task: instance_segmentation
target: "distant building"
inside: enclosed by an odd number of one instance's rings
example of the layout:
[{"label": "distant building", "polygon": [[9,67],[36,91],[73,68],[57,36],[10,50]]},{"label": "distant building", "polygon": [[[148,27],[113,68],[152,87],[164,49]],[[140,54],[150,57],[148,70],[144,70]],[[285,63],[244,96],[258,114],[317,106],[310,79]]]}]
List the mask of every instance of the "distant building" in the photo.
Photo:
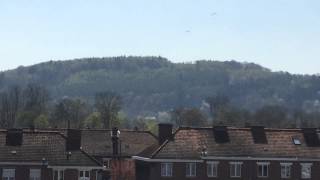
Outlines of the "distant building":
[{"label": "distant building", "polygon": [[168,124],[160,126],[159,131],[160,133],[158,146],[150,147],[140,154],[134,157],[136,161],[136,179],[139,180],[182,180],[186,179],[203,180],[209,179],[224,180],[238,179],[251,180],[262,179],[267,180],[290,179],[305,179],[320,180],[320,140],[316,129],[270,129],[257,126],[245,128],[236,128],[220,126],[209,128],[197,128],[181,127],[171,135],[172,126]]}]

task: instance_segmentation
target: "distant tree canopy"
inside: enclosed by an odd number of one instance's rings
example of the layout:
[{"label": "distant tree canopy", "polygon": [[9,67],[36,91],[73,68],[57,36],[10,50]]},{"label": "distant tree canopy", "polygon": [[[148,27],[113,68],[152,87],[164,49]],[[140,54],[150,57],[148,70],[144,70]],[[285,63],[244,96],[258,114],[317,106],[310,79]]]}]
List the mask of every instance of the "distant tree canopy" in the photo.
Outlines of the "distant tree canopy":
[{"label": "distant tree canopy", "polygon": [[[245,122],[258,122],[267,126],[308,126],[317,125],[317,119],[320,112],[320,76],[314,75],[297,75],[284,72],[273,72],[256,64],[250,63],[239,63],[235,61],[228,61],[222,62],[201,60],[194,63],[173,63],[162,57],[144,57],[122,56],[106,58],[87,58],[64,61],[51,61],[27,67],[22,66],[16,69],[0,73],[0,127],[45,126],[67,127],[69,122],[71,127],[108,127],[118,124],[131,124],[120,122],[124,120],[118,116],[120,111],[131,119],[137,119],[138,117],[157,116],[158,112],[170,112],[181,109],[198,109],[204,117],[209,119],[207,123],[214,123],[223,122],[229,124],[241,125]],[[181,119],[180,115],[176,113],[175,124],[182,124],[187,121]],[[200,107],[205,103],[208,107],[208,112],[204,112]],[[191,121],[189,125],[201,125]],[[281,123],[276,122],[280,118],[284,118]],[[107,94],[100,94],[96,92],[107,92]],[[195,110],[191,115],[197,114]],[[267,119],[266,115],[273,117]],[[274,109],[271,107],[283,107]],[[117,95],[112,95],[112,91]]]},{"label": "distant tree canopy", "polygon": [[121,108],[121,99],[119,95],[117,93],[109,91],[104,91],[106,92],[101,92],[96,94],[95,101],[95,107],[100,114],[104,128],[109,128],[113,127],[116,123],[116,120],[119,112]]}]

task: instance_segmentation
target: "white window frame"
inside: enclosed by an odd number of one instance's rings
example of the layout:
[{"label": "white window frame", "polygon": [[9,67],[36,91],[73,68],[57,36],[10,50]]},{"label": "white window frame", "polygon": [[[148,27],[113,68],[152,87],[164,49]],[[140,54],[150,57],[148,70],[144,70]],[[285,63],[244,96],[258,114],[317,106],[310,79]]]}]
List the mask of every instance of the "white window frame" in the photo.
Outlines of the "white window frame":
[{"label": "white window frame", "polygon": [[30,169],[29,174],[29,179],[32,180],[41,180],[41,169]]},{"label": "white window frame", "polygon": [[103,164],[107,169],[111,169],[111,158],[103,158]]},{"label": "white window frame", "polygon": [[190,163],[186,163],[186,177],[196,177],[196,173],[197,175],[196,170],[196,163],[194,162],[188,162]]},{"label": "white window frame", "polygon": [[[90,170],[84,169],[80,169],[78,175],[78,179],[81,180],[90,180],[90,176],[91,174]],[[86,175],[87,171],[88,173],[88,178]],[[82,172],[82,177],[81,175]]]},{"label": "white window frame", "polygon": [[218,168],[219,162],[217,161],[207,161],[207,177],[218,177]]},{"label": "white window frame", "polygon": [[[257,172],[258,170],[257,174],[259,178],[268,178],[269,176],[269,167],[270,163],[268,162],[257,162]],[[261,169],[261,175],[260,172],[260,167]]]},{"label": "white window frame", "polygon": [[281,178],[283,179],[287,179],[291,178],[291,171],[292,163],[280,163],[281,170],[280,168],[281,174]]},{"label": "white window frame", "polygon": [[53,172],[53,180],[55,180],[55,172],[57,172],[58,178],[57,176],[57,180],[64,180],[64,169],[54,169]]},{"label": "white window frame", "polygon": [[[301,179],[311,179],[312,175],[312,165],[314,164],[310,163],[303,163],[299,164],[301,165]],[[308,173],[309,174],[304,174],[304,171],[307,171]]]},{"label": "white window frame", "polygon": [[15,180],[15,169],[13,168],[6,168],[2,170],[2,180]]},{"label": "white window frame", "polygon": [[169,162],[163,162],[165,163],[161,163],[161,176],[164,177],[172,177],[173,171],[173,163]]},{"label": "white window frame", "polygon": [[[230,166],[230,177],[233,178],[240,178],[242,173],[241,170],[242,172],[242,166],[243,162],[229,162]],[[234,174],[231,173],[235,172],[234,173]],[[239,174],[236,173],[238,172]]]}]

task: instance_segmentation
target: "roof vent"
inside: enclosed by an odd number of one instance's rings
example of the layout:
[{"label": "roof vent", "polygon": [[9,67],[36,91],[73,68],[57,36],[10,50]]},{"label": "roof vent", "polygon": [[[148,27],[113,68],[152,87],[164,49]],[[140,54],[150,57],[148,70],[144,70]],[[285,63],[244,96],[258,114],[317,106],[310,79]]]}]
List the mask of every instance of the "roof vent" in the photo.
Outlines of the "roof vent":
[{"label": "roof vent", "polygon": [[23,137],[23,133],[22,129],[9,129],[7,130],[6,139],[6,145],[9,146],[20,146],[22,145]]},{"label": "roof vent", "polygon": [[319,147],[320,145],[320,140],[318,136],[317,132],[315,128],[306,128],[302,129],[302,130],[306,144],[308,145],[306,146],[313,147]]},{"label": "roof vent", "polygon": [[269,143],[267,141],[267,139],[264,127],[262,126],[251,126],[251,131],[253,139],[255,144],[265,144]]},{"label": "roof vent", "polygon": [[225,126],[217,126],[213,127],[213,133],[216,143],[226,143],[230,142],[229,135],[227,129],[227,127]]}]

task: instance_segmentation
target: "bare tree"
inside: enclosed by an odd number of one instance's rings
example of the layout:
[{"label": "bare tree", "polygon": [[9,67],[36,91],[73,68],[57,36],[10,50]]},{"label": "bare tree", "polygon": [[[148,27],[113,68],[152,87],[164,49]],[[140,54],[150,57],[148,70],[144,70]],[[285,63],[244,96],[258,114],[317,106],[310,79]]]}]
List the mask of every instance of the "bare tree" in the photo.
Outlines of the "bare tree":
[{"label": "bare tree", "polygon": [[228,97],[224,95],[220,94],[215,95],[217,96],[208,97],[204,100],[209,104],[210,108],[210,112],[212,117],[214,121],[224,121],[225,117],[224,119],[225,112],[230,102]]},{"label": "bare tree", "polygon": [[31,111],[35,113],[36,114],[40,114],[44,112],[45,112],[47,103],[49,99],[49,94],[47,90],[44,87],[37,84],[28,84],[26,88],[24,90],[22,96],[23,94],[23,100],[24,110],[27,111]]},{"label": "bare tree", "polygon": [[62,126],[70,128],[71,126],[79,128],[87,115],[88,117],[89,112],[87,104],[83,101],[79,99],[64,98],[61,100],[55,105],[53,115],[53,120],[55,120],[51,123],[54,125],[60,125],[65,124]]},{"label": "bare tree", "polygon": [[100,112],[102,118],[103,124],[105,128],[111,128],[114,120],[116,120],[117,115],[121,108],[121,97],[117,94],[114,92],[108,91],[104,91],[106,92],[101,92],[96,94],[95,99],[95,106],[98,112]]},{"label": "bare tree", "polygon": [[20,87],[16,86],[11,86],[7,91],[0,94],[0,127],[5,128],[12,128],[15,124],[17,117],[18,112],[21,106],[20,100],[21,94],[21,92]]},{"label": "bare tree", "polygon": [[9,118],[10,111],[9,107],[10,107],[8,98],[8,94],[5,92],[6,93],[1,93],[0,96],[0,127],[3,128],[7,128],[12,126],[10,121]]}]

